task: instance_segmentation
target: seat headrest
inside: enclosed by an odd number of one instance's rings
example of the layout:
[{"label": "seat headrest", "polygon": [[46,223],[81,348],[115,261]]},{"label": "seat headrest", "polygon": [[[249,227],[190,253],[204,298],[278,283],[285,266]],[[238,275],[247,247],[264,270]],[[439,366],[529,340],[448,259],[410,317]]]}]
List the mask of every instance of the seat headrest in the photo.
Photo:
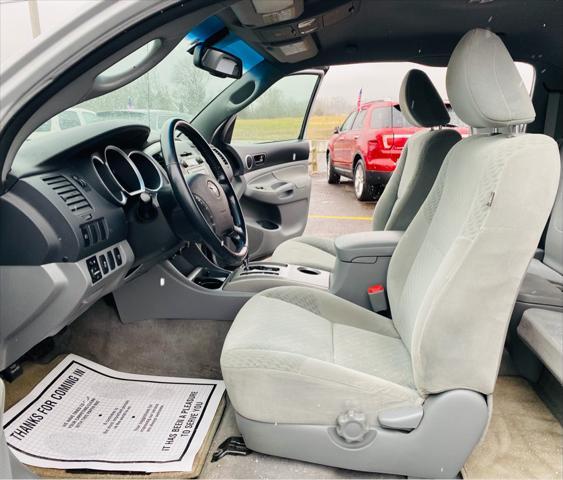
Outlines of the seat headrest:
[{"label": "seat headrest", "polygon": [[461,120],[472,127],[483,128],[497,128],[513,125],[531,123],[535,117],[535,111],[532,102],[521,77],[507,49],[500,38],[495,34],[485,29],[474,29],[464,35],[452,53],[447,69],[446,82],[448,96],[454,110]]},{"label": "seat headrest", "polygon": [[443,125],[447,125],[450,121],[450,117],[442,99],[438,92],[429,78],[423,71],[416,69],[412,69],[406,74],[401,85],[399,100],[401,111],[409,123],[421,127],[431,127]]}]

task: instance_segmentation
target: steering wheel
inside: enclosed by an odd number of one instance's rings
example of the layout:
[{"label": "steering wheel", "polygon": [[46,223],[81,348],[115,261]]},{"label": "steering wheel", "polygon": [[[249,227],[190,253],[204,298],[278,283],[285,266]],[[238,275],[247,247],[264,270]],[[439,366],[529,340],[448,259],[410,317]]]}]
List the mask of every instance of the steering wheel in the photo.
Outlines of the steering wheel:
[{"label": "steering wheel", "polygon": [[[202,240],[221,262],[223,266],[236,267],[243,263],[248,253],[248,238],[243,213],[235,193],[222,165],[203,136],[193,127],[184,120],[174,118],[167,121],[162,128],[161,139],[162,153],[174,195],[188,221]],[[183,133],[193,144],[206,161],[213,175],[201,172],[185,173],[179,163],[175,140],[178,132]],[[193,234],[176,232],[185,241],[193,240]]]}]

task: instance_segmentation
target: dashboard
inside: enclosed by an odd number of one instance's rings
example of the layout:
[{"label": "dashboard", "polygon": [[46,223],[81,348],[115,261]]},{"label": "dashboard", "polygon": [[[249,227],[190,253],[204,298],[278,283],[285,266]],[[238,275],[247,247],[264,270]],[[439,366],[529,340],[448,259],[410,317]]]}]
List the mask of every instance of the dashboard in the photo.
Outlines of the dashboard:
[{"label": "dashboard", "polygon": [[[175,239],[171,229],[157,219],[165,213],[165,205],[169,204],[171,193],[158,139],[149,139],[150,131],[146,126],[125,124],[121,122],[106,122],[81,128],[71,134],[62,132],[34,139],[20,149],[9,178],[10,187],[0,202],[1,227],[3,223],[16,233],[0,236],[0,265],[38,265],[55,262],[73,262],[127,238],[138,245],[141,239],[131,238],[129,228],[137,224],[152,224],[153,236],[160,238],[155,250],[162,250],[162,243],[172,246]],[[186,137],[178,136],[176,146],[182,170],[186,174],[201,172],[212,175],[210,168],[194,145]],[[141,193],[150,194],[154,207],[152,222],[134,215]],[[231,181],[234,175],[232,166],[219,149],[212,147]],[[148,251],[145,245],[138,253],[143,257]]]},{"label": "dashboard", "polygon": [[[0,328],[0,371],[44,338],[57,332],[88,308],[91,304],[175,253],[182,244],[171,226],[178,209],[167,175],[158,140],[146,126],[111,120],[32,139],[20,149],[8,178],[8,189],[0,198],[0,278],[4,295],[0,307],[1,318],[11,318],[10,322]],[[195,146],[186,137],[178,136],[176,146],[180,165],[185,175],[198,172],[211,174],[211,170]],[[233,179],[233,168],[221,151],[212,146],[213,151],[222,164],[229,179]],[[33,295],[21,294],[31,290]]]}]

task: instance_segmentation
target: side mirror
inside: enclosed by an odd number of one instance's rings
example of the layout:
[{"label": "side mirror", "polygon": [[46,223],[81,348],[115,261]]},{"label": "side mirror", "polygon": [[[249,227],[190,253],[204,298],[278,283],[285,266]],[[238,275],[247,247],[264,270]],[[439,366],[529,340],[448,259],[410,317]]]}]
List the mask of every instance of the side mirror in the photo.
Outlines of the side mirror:
[{"label": "side mirror", "polygon": [[239,79],[242,75],[242,60],[239,58],[227,52],[202,44],[199,44],[194,47],[193,56],[194,65],[199,68],[210,72],[212,75],[223,78],[227,77]]},{"label": "side mirror", "polygon": [[336,134],[340,133],[340,128],[341,127],[337,126],[335,127],[334,128],[333,133]]}]

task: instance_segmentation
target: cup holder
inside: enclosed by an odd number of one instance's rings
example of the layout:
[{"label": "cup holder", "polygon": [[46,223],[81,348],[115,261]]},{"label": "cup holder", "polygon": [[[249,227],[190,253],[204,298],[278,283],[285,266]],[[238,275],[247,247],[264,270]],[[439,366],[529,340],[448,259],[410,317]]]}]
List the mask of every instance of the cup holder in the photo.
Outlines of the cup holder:
[{"label": "cup holder", "polygon": [[198,285],[207,289],[220,289],[223,285],[224,281],[223,280],[218,278],[204,277],[197,277],[194,279],[194,283]]},{"label": "cup holder", "polygon": [[253,264],[249,265],[246,271],[252,271],[263,272],[261,271],[268,272],[279,272],[280,268],[275,266],[263,265],[251,265]]},{"label": "cup holder", "polygon": [[304,274],[311,275],[319,275],[321,272],[318,270],[306,267],[299,267],[296,269],[300,272]]}]

